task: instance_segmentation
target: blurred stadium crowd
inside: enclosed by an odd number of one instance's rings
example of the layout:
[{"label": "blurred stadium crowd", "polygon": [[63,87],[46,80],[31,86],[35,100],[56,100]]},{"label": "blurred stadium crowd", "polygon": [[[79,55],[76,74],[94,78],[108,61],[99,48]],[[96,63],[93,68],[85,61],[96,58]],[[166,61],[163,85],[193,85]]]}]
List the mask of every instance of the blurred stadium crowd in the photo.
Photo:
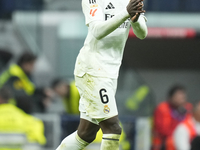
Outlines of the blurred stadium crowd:
[{"label": "blurred stadium crowd", "polygon": [[[73,79],[73,69],[76,56],[83,42],[86,29],[81,27],[84,31],[80,32],[77,28],[72,32],[64,30],[69,22],[74,21],[74,17],[82,18],[79,14],[73,13],[67,14],[70,20],[64,23],[65,13],[69,11],[81,12],[81,0],[0,0],[0,150],[53,150],[64,137],[75,131],[78,125],[79,113],[78,107],[80,98]],[[121,123],[123,130],[121,141],[121,150],[200,150],[200,103],[198,100],[200,84],[199,68],[199,57],[198,46],[200,42],[196,31],[200,29],[200,23],[198,29],[180,29],[181,34],[177,36],[173,37],[172,33],[176,30],[151,30],[150,34],[153,38],[156,33],[161,38],[173,38],[173,41],[156,39],[148,39],[145,48],[150,47],[155,48],[153,56],[154,59],[148,60],[147,56],[151,57],[151,55],[140,57],[138,59],[147,61],[140,64],[137,58],[132,58],[132,55],[141,55],[144,51],[138,47],[138,51],[131,51],[134,42],[138,42],[130,31],[130,38],[127,43],[127,52],[121,70],[117,95]],[[146,12],[150,12],[155,16],[161,12],[178,14],[185,13],[200,14],[200,0],[144,0]],[[162,61],[167,63],[158,63],[154,60],[157,58],[162,46],[164,51],[168,48],[162,43],[170,43],[171,53],[164,52],[164,56],[160,57]],[[99,131],[96,139],[93,144],[88,147],[87,150],[98,150],[103,132]],[[42,20],[39,16],[39,12],[55,12],[56,10],[60,13],[50,14],[50,18],[44,17],[43,23],[37,23]],[[190,81],[183,75],[179,68],[187,68],[186,71]],[[177,37],[189,41],[188,45],[184,46],[184,41],[180,41],[176,39]],[[158,47],[159,52],[156,50],[156,46],[149,46],[149,43],[156,43]],[[150,72],[154,70],[164,69],[168,71],[160,72]],[[29,39],[35,39],[36,46],[27,40]],[[178,71],[170,74],[169,68]],[[186,49],[182,53],[181,44]],[[61,19],[59,26],[55,22]],[[24,19],[23,14],[29,14]],[[189,96],[193,94],[192,101]],[[28,24],[32,27],[25,28]],[[190,59],[185,61],[187,57],[191,57]],[[140,71],[134,71],[138,67]],[[79,27],[72,23],[72,26]],[[178,51],[174,53],[174,48]],[[173,75],[177,76],[173,80]],[[180,83],[176,85],[176,80]],[[173,14],[169,17],[174,18]],[[44,29],[46,24],[48,28]],[[145,78],[152,75],[153,77]],[[20,29],[17,25],[21,25]],[[33,12],[37,14],[30,14]]]}]

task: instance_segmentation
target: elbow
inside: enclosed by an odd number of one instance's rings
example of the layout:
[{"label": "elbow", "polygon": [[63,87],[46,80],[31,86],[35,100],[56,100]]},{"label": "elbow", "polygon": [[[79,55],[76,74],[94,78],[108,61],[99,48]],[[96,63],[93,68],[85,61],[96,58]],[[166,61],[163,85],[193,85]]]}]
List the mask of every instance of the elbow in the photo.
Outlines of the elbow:
[{"label": "elbow", "polygon": [[102,35],[93,34],[93,36],[96,40],[100,40],[105,37]]},{"label": "elbow", "polygon": [[100,40],[104,37],[101,36],[93,36],[98,40]]},{"label": "elbow", "polygon": [[137,38],[141,39],[139,40],[143,40],[147,37],[144,35]]},{"label": "elbow", "polygon": [[94,32],[93,30],[92,35],[96,40],[101,40],[104,36],[103,35],[98,33],[95,31]]},{"label": "elbow", "polygon": [[96,40],[100,40],[106,36],[105,33],[106,32],[101,32],[100,27],[96,26],[91,26],[91,30],[92,28],[91,32],[93,36]]},{"label": "elbow", "polygon": [[145,31],[139,36],[137,37],[141,40],[144,40],[147,36],[148,35],[148,31],[147,30]]},{"label": "elbow", "polygon": [[95,27],[93,23],[91,26],[90,24],[91,32],[92,36],[97,40],[101,40],[103,37],[102,32],[99,32],[98,28],[96,26]]}]

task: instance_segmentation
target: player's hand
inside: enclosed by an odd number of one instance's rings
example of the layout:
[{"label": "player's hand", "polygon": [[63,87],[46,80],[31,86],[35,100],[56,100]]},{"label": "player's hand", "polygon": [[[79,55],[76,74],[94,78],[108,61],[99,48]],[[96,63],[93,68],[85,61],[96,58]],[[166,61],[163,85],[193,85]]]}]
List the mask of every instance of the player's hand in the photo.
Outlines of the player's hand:
[{"label": "player's hand", "polygon": [[134,15],[131,19],[132,22],[137,22],[138,19],[140,15],[140,13],[136,13],[135,16]]},{"label": "player's hand", "polygon": [[137,13],[143,13],[146,11],[142,10],[144,5],[143,5],[142,1],[144,0],[130,0],[129,4],[127,6],[127,10],[129,14],[131,17],[132,19],[136,14]]},{"label": "player's hand", "polygon": [[[131,19],[132,22],[137,22],[138,19],[140,15],[140,13],[136,13]],[[142,6],[141,4],[141,7],[138,8],[138,10],[143,10],[144,5],[141,1]],[[144,10],[144,12],[145,12],[145,11]]]}]

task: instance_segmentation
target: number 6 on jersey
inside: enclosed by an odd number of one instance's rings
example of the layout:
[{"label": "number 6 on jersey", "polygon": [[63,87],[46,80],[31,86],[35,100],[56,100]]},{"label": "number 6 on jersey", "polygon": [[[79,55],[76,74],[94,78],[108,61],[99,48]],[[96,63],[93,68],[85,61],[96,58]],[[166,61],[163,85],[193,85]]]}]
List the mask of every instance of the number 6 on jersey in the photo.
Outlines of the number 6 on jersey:
[{"label": "number 6 on jersey", "polygon": [[104,94],[107,92],[106,89],[101,89],[99,92],[101,100],[103,104],[107,104],[109,101],[108,95]]}]

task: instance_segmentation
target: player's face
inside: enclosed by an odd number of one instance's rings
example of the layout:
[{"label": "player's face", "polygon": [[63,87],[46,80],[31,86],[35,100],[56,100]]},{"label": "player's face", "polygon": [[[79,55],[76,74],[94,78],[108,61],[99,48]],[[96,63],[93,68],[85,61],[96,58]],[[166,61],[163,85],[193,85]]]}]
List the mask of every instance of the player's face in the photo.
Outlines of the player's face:
[{"label": "player's face", "polygon": [[175,107],[180,107],[184,105],[187,100],[187,97],[185,91],[179,90],[177,91],[176,92],[172,97],[171,100],[171,104]]}]

